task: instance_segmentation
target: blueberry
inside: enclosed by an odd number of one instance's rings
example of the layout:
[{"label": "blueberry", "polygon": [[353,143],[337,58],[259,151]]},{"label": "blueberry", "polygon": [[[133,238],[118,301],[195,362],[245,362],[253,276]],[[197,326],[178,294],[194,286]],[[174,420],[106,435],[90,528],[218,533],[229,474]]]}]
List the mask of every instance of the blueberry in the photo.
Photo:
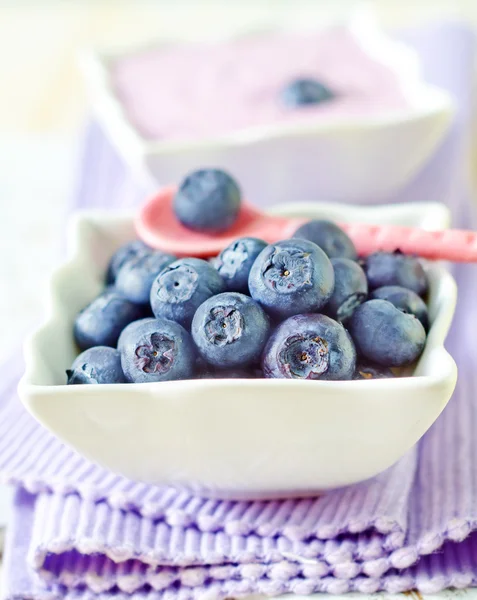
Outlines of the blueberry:
[{"label": "blueberry", "polygon": [[118,339],[117,344],[117,349],[120,351],[124,344],[128,342],[134,342],[136,338],[136,331],[138,331],[143,327],[145,323],[155,321],[155,317],[146,317],[132,322],[127,325],[122,331]]},{"label": "blueberry", "polygon": [[139,240],[135,240],[124,245],[119,248],[112,257],[108,266],[106,277],[106,284],[112,284],[116,281],[117,274],[123,265],[128,261],[139,256],[141,256],[150,252],[151,248]]},{"label": "blueberry", "polygon": [[353,343],[347,331],[341,324],[326,316],[319,314],[308,314],[291,316],[277,328],[268,341],[263,354],[262,366],[265,377],[270,378],[286,378],[310,380],[322,379],[327,380],[346,380],[351,379],[355,371],[356,359],[356,351]]},{"label": "blueberry", "polygon": [[239,213],[241,201],[241,192],[239,186],[229,174],[219,169],[202,169],[190,173],[181,184],[174,198],[173,206],[176,217],[186,227],[193,230],[210,233],[218,233],[229,229],[235,222]]},{"label": "blueberry", "polygon": [[118,272],[116,282],[116,289],[131,301],[140,304],[146,304],[149,300],[152,283],[159,273],[168,265],[177,259],[174,256],[158,251],[139,256],[126,262]]},{"label": "blueberry", "polygon": [[252,297],[263,306],[272,317],[285,318],[292,315],[318,311],[329,299],[334,289],[334,277],[333,266],[324,252],[315,244],[309,241],[300,239],[290,239],[268,246],[259,254],[252,267],[249,277],[249,288]]},{"label": "blueberry", "polygon": [[392,378],[396,376],[393,373],[388,367],[384,367],[376,364],[369,361],[359,361],[356,367],[355,373],[353,377],[354,380],[364,380],[375,379]]},{"label": "blueberry", "polygon": [[225,283],[214,267],[206,261],[195,258],[186,258],[175,261],[162,271],[156,278],[152,286],[150,294],[150,303],[155,316],[172,320],[189,329],[194,315],[199,306],[210,297],[225,290]]},{"label": "blueberry", "polygon": [[213,265],[222,277],[228,290],[249,294],[248,281],[250,270],[255,260],[260,253],[267,245],[263,240],[251,237],[245,237],[236,240],[223,250],[213,261]]},{"label": "blueberry", "polygon": [[196,351],[190,334],[179,324],[163,319],[147,319],[134,329],[134,337],[129,335],[124,338],[120,349],[122,367],[127,380],[134,383],[146,383],[193,378],[196,365]]},{"label": "blueberry", "polygon": [[398,309],[392,304],[385,300],[374,299],[361,304],[354,312],[349,322],[349,329],[358,350],[362,356],[381,365],[389,367],[397,367],[411,364],[420,356],[424,348],[426,340],[426,333],[420,321],[413,315],[407,314]]},{"label": "blueberry", "polygon": [[373,291],[371,297],[375,299],[380,299],[389,301],[397,308],[405,313],[412,314],[419,319],[426,331],[428,330],[429,326],[428,309],[421,297],[411,290],[398,286],[384,286]]},{"label": "blueberry", "polygon": [[333,222],[326,220],[311,220],[297,229],[293,236],[295,238],[306,239],[313,242],[319,246],[329,258],[347,258],[353,260],[357,260],[357,252],[353,242],[345,232]]},{"label": "blueberry", "polygon": [[121,361],[120,354],[116,349],[105,346],[97,346],[84,351],[78,356],[73,363],[70,370],[66,371],[68,381],[68,385],[75,384],[92,384],[125,383],[126,381],[121,366]]},{"label": "blueberry", "polygon": [[120,333],[129,323],[142,317],[142,308],[131,302],[120,294],[114,291],[109,291],[103,293],[95,299],[77,315],[74,325],[74,337],[80,349],[85,350],[94,346],[108,346],[115,347]]},{"label": "blueberry", "polygon": [[357,306],[358,306],[367,299],[368,288],[366,276],[361,267],[355,262],[349,259],[343,258],[332,258],[331,262],[334,268],[335,282],[334,290],[326,308],[328,315],[340,322],[345,322],[351,315]]},{"label": "blueberry", "polygon": [[393,253],[382,252],[378,252],[368,256],[365,262],[365,271],[367,275],[369,288],[372,290],[385,286],[397,285],[411,290],[421,296],[425,294],[428,288],[427,278],[421,262],[415,257],[403,254],[398,251]]},{"label": "blueberry", "polygon": [[192,335],[195,343],[201,355],[208,363],[221,368],[245,367],[259,360],[260,356],[269,334],[270,326],[268,317],[260,305],[248,296],[234,292],[226,292],[212,297],[207,300],[198,308],[192,323]]},{"label": "blueberry", "polygon": [[311,78],[298,78],[287,84],[281,91],[281,101],[285,106],[293,108],[302,106],[318,104],[332,100],[335,96],[330,89],[318,80]]}]

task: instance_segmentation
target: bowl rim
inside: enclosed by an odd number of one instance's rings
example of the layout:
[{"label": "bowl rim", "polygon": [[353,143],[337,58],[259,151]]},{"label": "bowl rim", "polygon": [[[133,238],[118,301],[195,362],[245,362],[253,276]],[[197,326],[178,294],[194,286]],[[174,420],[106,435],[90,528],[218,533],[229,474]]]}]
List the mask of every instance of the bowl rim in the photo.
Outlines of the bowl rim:
[{"label": "bowl rim", "polygon": [[[90,209],[74,212],[68,223],[68,243],[66,257],[53,272],[49,281],[44,318],[39,326],[24,341],[25,371],[17,387],[23,402],[32,392],[37,398],[60,394],[88,395],[91,391],[89,386],[47,385],[35,383],[39,367],[39,341],[44,331],[56,327],[57,309],[57,284],[74,269],[81,272],[84,267],[81,259],[84,225],[104,224],[108,225],[133,224],[134,213],[130,211],[116,211],[112,213],[102,209]],[[404,392],[438,386],[455,376],[457,369],[454,359],[443,346],[453,319],[457,296],[457,284],[443,263],[427,263],[426,267],[438,279],[440,287],[445,286],[447,298],[430,329],[434,332],[432,352],[441,356],[440,364],[443,368],[436,373],[390,379],[335,381],[314,381],[313,384],[325,389],[356,390],[356,386],[367,386],[366,389],[385,390],[391,384]],[[272,212],[276,214],[289,215],[301,211],[325,210],[332,207],[334,211],[347,210],[345,220],[352,220],[357,213],[369,216],[377,212],[387,212],[389,216],[411,210],[426,210],[430,216],[424,227],[428,229],[442,229],[448,226],[450,212],[444,205],[437,203],[412,203],[365,206],[354,206],[336,203],[321,203],[311,202],[278,206]],[[96,386],[94,392],[106,395],[110,393],[135,393],[156,394],[158,385],[166,391],[171,386],[175,388],[182,386],[186,389],[213,385],[225,389],[238,385],[257,388],[278,386],[308,386],[311,382],[305,381],[274,379],[194,379],[188,380],[149,383],[107,384]]]},{"label": "bowl rim", "polygon": [[[450,122],[455,111],[455,106],[452,96],[445,90],[424,82],[419,75],[419,60],[414,50],[405,44],[382,33],[373,20],[366,17],[352,19],[347,27],[370,56],[379,54],[385,56],[411,95],[413,100],[408,107],[373,115],[353,115],[335,116],[329,119],[299,124],[274,124],[266,126],[254,126],[207,138],[178,140],[155,140],[143,135],[130,119],[114,88],[111,78],[111,64],[122,57],[143,51],[153,47],[167,48],[188,42],[167,42],[155,40],[121,49],[93,48],[83,50],[79,55],[79,65],[92,100],[93,108],[113,139],[133,161],[146,161],[150,157],[179,154],[200,149],[229,149],[252,145],[267,140],[281,140],[298,136],[306,138],[333,133],[339,134],[378,130],[384,128],[401,127],[405,124],[440,116]],[[221,37],[216,42],[262,35],[268,33],[294,33],[305,29],[285,29],[281,27],[264,27]]]}]

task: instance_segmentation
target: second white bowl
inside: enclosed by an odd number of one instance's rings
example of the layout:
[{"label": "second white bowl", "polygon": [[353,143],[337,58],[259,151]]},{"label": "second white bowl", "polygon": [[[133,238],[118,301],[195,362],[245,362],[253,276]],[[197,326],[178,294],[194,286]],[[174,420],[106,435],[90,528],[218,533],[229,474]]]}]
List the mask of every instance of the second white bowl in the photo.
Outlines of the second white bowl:
[{"label": "second white bowl", "polygon": [[287,202],[292,198],[324,198],[342,202],[381,201],[411,180],[436,149],[449,127],[454,111],[452,100],[448,92],[426,84],[419,76],[419,57],[412,49],[385,36],[372,21],[358,19],[350,28],[371,60],[378,59],[394,71],[409,104],[404,110],[365,116],[344,116],[292,126],[279,125],[244,129],[218,137],[180,142],[167,140],[153,141],[144,138],[130,120],[114,89],[111,67],[121,56],[142,50],[138,48],[125,51],[99,51],[83,55],[82,66],[92,104],[98,118],[120,154],[141,177],[156,186],[180,180],[191,171],[208,165],[227,169],[240,181],[247,199],[262,207]]}]

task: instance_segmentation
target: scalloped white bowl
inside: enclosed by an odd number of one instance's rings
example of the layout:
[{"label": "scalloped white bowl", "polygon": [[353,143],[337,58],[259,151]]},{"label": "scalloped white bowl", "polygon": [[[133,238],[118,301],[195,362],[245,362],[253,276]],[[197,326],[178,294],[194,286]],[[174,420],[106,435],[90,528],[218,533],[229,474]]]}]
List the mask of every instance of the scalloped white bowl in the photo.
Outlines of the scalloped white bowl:
[{"label": "scalloped white bowl", "polygon": [[[425,349],[414,376],[394,379],[334,382],[310,382],[287,380],[195,380],[148,384],[133,384],[86,386],[65,386],[65,372],[77,354],[72,333],[74,315],[101,290],[108,260],[117,247],[134,236],[133,216],[95,211],[75,215],[72,223],[69,258],[51,278],[51,294],[46,322],[25,342],[26,372],[19,385],[20,396],[29,412],[54,434],[89,459],[129,478],[155,484],[185,487],[204,496],[246,498],[304,495],[370,478],[390,466],[418,441],[443,410],[455,387],[457,372],[455,362],[443,346],[452,319],[456,300],[456,284],[442,264],[427,264],[430,286],[429,309],[432,324]],[[435,230],[448,227],[449,211],[440,204],[410,204],[365,208],[342,205],[309,203],[283,207],[277,213],[306,217],[412,225]]]},{"label": "scalloped white bowl", "polygon": [[111,74],[111,65],[125,55],[139,51],[144,47],[122,50],[84,52],[81,64],[91,102],[97,117],[119,153],[141,178],[157,187],[171,181],[179,181],[192,170],[211,165],[229,170],[240,182],[247,198],[262,207],[287,202],[292,198],[323,198],[344,202],[360,200],[380,202],[408,182],[431,156],[446,133],[452,120],[454,109],[452,98],[446,91],[427,84],[421,78],[418,56],[411,48],[384,35],[370,18],[357,18],[349,24],[349,29],[372,60],[384,62],[396,75],[409,104],[408,108],[399,111],[363,116],[341,116],[300,125],[278,125],[242,129],[227,135],[206,139],[177,142],[165,140],[147,140],[135,127],[115,92]]}]

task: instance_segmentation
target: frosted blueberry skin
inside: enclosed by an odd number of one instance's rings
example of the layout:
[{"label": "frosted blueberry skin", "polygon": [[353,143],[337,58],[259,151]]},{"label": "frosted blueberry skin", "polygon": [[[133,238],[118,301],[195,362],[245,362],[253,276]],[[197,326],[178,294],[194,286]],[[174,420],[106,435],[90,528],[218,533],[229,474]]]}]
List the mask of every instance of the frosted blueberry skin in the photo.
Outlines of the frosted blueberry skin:
[{"label": "frosted blueberry skin", "polygon": [[155,278],[150,291],[150,302],[154,315],[158,318],[166,318],[177,322],[189,330],[194,315],[199,306],[207,299],[226,290],[224,281],[215,268],[209,263],[203,260],[195,258],[186,258],[175,261],[166,268]]},{"label": "frosted blueberry skin", "polygon": [[96,346],[81,353],[75,360],[70,369],[66,371],[68,385],[87,384],[125,383],[126,380],[122,370],[120,354],[116,349],[105,346]]},{"label": "frosted blueberry skin", "polygon": [[77,315],[74,324],[74,339],[81,350],[85,350],[94,346],[108,346],[115,347],[121,332],[127,325],[143,316],[143,309],[115,291],[106,291],[95,299]]},{"label": "frosted blueberry skin", "polygon": [[280,94],[281,102],[287,107],[294,108],[319,104],[332,100],[335,96],[330,89],[318,80],[310,78],[300,78],[292,81],[283,88]]},{"label": "frosted blueberry skin", "polygon": [[263,353],[262,364],[263,373],[266,378],[280,378],[310,380],[351,380],[355,372],[356,360],[356,351],[352,340],[345,328],[339,323],[324,315],[318,314],[304,314],[291,317],[278,326],[270,338]]},{"label": "frosted blueberry skin", "polygon": [[290,239],[268,246],[259,254],[252,267],[249,277],[249,288],[252,298],[261,304],[264,309],[274,318],[281,319],[297,314],[316,312],[326,304],[331,296],[334,288],[334,273],[332,264],[324,252],[315,244],[309,241],[301,239]]},{"label": "frosted blueberry skin", "polygon": [[372,299],[359,306],[354,312],[348,324],[350,332],[360,355],[369,360],[386,367],[398,367],[412,364],[421,354],[424,348],[426,340],[426,333],[420,321],[413,315],[404,313],[386,300]]},{"label": "frosted blueberry skin", "polygon": [[412,314],[418,318],[427,332],[429,328],[429,319],[427,306],[420,296],[411,290],[398,286],[384,286],[373,291],[370,298],[386,300],[390,302],[397,308],[403,312],[408,314]]},{"label": "frosted blueberry skin", "polygon": [[235,180],[225,171],[218,169],[202,169],[190,173],[181,184],[173,200],[173,210],[178,220],[186,227],[193,230],[209,233],[219,233],[225,231],[231,227],[238,217],[241,201],[241,191]]},{"label": "frosted blueberry skin", "polygon": [[236,240],[227,247],[214,259],[212,263],[224,280],[226,287],[229,291],[234,291],[249,294],[248,279],[251,268],[255,260],[262,250],[267,246],[266,242],[257,238],[249,237],[244,237]]},{"label": "frosted blueberry skin", "polygon": [[128,342],[134,342],[136,338],[136,332],[140,330],[146,323],[155,321],[155,317],[146,317],[141,319],[136,320],[128,324],[122,331],[118,339],[117,344],[117,349],[120,351],[123,345]]},{"label": "frosted blueberry skin", "polygon": [[147,304],[149,300],[151,288],[154,280],[161,271],[168,265],[176,260],[175,256],[158,251],[154,251],[137,257],[128,261],[122,266],[117,275],[116,282],[116,289],[132,302],[139,304]]},{"label": "frosted blueberry skin", "polygon": [[395,377],[394,373],[387,367],[385,367],[376,364],[369,361],[363,361],[359,360],[357,365],[353,379],[356,380],[382,379],[391,378]]},{"label": "frosted blueberry skin", "polygon": [[134,329],[134,337],[129,335],[123,339],[120,352],[123,371],[127,380],[134,383],[146,383],[186,379],[190,379],[194,377],[196,365],[196,351],[190,334],[181,326],[174,322],[163,319],[147,320]]},{"label": "frosted blueberry skin", "polygon": [[239,367],[246,367],[259,360],[270,331],[269,318],[259,304],[248,296],[234,292],[226,292],[212,297],[205,301],[198,309],[192,322],[192,337],[203,359],[213,366],[225,369]]},{"label": "frosted blueberry skin", "polygon": [[355,262],[349,259],[343,258],[332,258],[331,262],[333,266],[335,277],[335,285],[333,293],[326,307],[327,314],[336,320],[344,323],[352,314],[356,307],[366,300],[368,292],[368,286],[366,276],[362,268]]},{"label": "frosted blueberry skin", "polygon": [[122,266],[128,261],[140,256],[147,254],[153,250],[143,242],[139,240],[134,240],[120,247],[112,257],[109,263],[106,276],[106,283],[109,285],[114,283],[118,273]]},{"label": "frosted blueberry skin", "polygon": [[312,220],[297,229],[293,236],[295,238],[305,239],[313,242],[321,248],[329,258],[346,258],[353,260],[357,260],[357,252],[353,242],[345,232],[333,222],[326,220]]},{"label": "frosted blueberry skin", "polygon": [[383,252],[374,253],[367,257],[364,263],[364,269],[366,273],[370,290],[373,290],[381,287],[395,285],[410,289],[420,296],[422,296],[428,291],[428,283],[426,274],[422,265],[419,259],[415,257],[403,254],[398,251],[393,253]]}]

